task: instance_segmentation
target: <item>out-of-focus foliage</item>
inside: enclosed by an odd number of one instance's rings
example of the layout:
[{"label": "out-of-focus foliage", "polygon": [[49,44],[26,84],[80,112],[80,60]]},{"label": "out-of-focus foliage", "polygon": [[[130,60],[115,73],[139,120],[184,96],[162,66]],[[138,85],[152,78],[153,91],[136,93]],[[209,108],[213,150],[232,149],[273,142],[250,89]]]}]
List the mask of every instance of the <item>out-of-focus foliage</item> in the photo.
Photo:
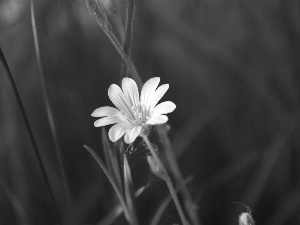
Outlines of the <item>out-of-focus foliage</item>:
[{"label": "out-of-focus foliage", "polygon": [[[165,97],[176,103],[177,109],[170,117],[170,134],[173,147],[184,175],[195,176],[188,186],[199,207],[198,214],[202,224],[238,224],[238,217],[244,209],[234,202],[240,202],[250,207],[255,221],[259,224],[300,224],[300,217],[298,211],[300,204],[299,100],[300,80],[300,1],[214,0],[143,0],[137,2],[132,57],[139,73],[144,81],[153,76],[160,76],[163,83],[170,83],[170,89]],[[35,1],[36,22],[45,77],[56,124],[71,193],[74,217],[78,224],[95,224],[107,215],[118,202],[107,179],[84,148],[83,143],[92,146],[100,157],[104,157],[100,130],[93,127],[92,111],[99,106],[111,105],[107,95],[109,84],[118,82],[121,62],[120,58],[110,41],[90,18],[85,1],[65,0]],[[32,150],[20,112],[2,67],[0,68],[0,224],[54,224],[55,217],[52,213],[50,201]],[[65,211],[56,158],[48,124],[37,71],[30,17],[30,2],[26,0],[1,0],[0,5],[0,44],[7,58],[20,93],[50,177],[52,186],[62,213]],[[145,151],[137,139],[136,152],[128,156],[135,189],[151,181],[150,187],[137,200],[137,213],[141,224],[149,224],[167,190],[161,182],[149,172]],[[179,221],[175,208],[172,204],[164,214],[160,224],[171,224]],[[121,216],[114,224],[125,224],[125,219]],[[157,136],[152,131],[150,138],[158,144]]]}]

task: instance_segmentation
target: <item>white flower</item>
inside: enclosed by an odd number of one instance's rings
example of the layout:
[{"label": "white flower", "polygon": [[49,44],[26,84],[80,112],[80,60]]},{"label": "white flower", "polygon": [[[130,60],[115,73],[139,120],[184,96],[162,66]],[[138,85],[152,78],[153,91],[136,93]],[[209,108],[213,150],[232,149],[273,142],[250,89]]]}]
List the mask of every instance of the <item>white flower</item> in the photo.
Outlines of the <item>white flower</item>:
[{"label": "white flower", "polygon": [[177,107],[174,103],[169,101],[163,102],[157,105],[158,102],[170,87],[167,83],[158,87],[160,81],[160,77],[155,77],[148,80],[144,85],[141,92],[140,98],[138,88],[134,80],[130,78],[123,78],[122,83],[122,90],[118,85],[112,84],[108,90],[108,96],[116,108],[107,106],[96,109],[92,114],[93,117],[103,117],[94,122],[94,126],[99,127],[114,124],[116,124],[109,129],[109,139],[113,142],[115,142],[125,134],[124,140],[128,144],[134,142],[141,132],[142,128],[151,125],[163,124],[167,122],[168,118],[165,114],[172,112]]}]

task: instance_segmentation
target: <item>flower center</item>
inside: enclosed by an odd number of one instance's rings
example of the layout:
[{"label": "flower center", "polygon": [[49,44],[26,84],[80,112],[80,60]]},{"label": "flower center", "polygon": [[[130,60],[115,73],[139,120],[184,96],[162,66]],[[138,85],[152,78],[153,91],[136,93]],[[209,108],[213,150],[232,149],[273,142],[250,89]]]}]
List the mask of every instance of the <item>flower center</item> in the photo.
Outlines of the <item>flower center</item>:
[{"label": "flower center", "polygon": [[146,123],[150,118],[150,106],[148,106],[148,107],[143,104],[139,104],[141,103],[134,105],[132,105],[131,109],[135,119],[135,121],[131,121],[136,125],[142,125]]}]

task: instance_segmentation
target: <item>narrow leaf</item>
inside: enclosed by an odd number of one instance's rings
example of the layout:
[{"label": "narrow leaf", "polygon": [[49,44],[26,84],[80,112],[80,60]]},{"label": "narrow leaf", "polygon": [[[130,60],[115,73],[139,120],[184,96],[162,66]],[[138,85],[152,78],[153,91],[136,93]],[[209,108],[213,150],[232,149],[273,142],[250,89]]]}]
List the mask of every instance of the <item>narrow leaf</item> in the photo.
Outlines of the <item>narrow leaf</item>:
[{"label": "narrow leaf", "polygon": [[[112,224],[117,217],[123,212],[123,209],[121,205],[119,204],[113,208],[108,215],[105,216],[102,220],[97,223],[97,225],[108,225]],[[134,194],[135,198],[139,197],[149,185],[147,185],[138,189]]]},{"label": "narrow leaf", "polygon": [[117,151],[111,147],[110,143],[108,139],[107,134],[104,128],[103,127],[102,134],[102,139],[103,143],[105,150],[104,148],[105,155],[108,159],[111,169],[112,173],[114,176],[120,188],[121,188],[121,175],[118,157],[117,155]]},{"label": "narrow leaf", "polygon": [[74,220],[71,217],[72,213],[71,200],[69,184],[68,185],[65,169],[63,162],[63,158],[61,153],[61,149],[59,144],[56,125],[55,126],[54,118],[50,103],[49,95],[46,87],[45,76],[43,70],[41,56],[39,47],[39,43],[36,24],[35,15],[34,4],[33,0],[31,0],[31,18],[33,35],[35,50],[37,61],[38,72],[39,80],[45,105],[48,121],[49,126],[54,144],[54,148],[57,159],[59,170],[59,174],[62,184],[62,190],[64,194],[66,206],[67,206],[67,211],[70,222]]},{"label": "narrow leaf", "polygon": [[[172,199],[170,195],[168,195],[160,205],[157,210],[150,224],[151,225],[157,225],[160,219],[168,205],[171,201],[171,199]],[[191,181],[192,179],[192,177],[188,177],[181,186],[176,188],[176,192],[180,191],[184,186],[185,185]]]},{"label": "narrow leaf", "polygon": [[136,213],[134,202],[134,198],[133,185],[131,173],[129,165],[127,159],[126,155],[124,155],[124,187],[126,202],[129,210],[131,214],[133,220],[137,223],[137,217],[135,211]]},{"label": "narrow leaf", "polygon": [[84,145],[84,148],[87,149],[92,156],[96,161],[108,179],[112,186],[123,208],[125,216],[129,223],[131,221],[130,216],[125,200],[112,175],[111,175],[106,167],[102,161],[97,155],[94,150],[93,150],[89,147],[86,145]]},{"label": "narrow leaf", "polygon": [[110,156],[110,152],[113,151],[107,137],[107,134],[105,129],[103,126],[101,135],[102,139],[102,142],[103,150],[105,157],[106,164],[109,172],[110,172],[110,174],[114,175],[113,172],[113,167],[112,162]]}]

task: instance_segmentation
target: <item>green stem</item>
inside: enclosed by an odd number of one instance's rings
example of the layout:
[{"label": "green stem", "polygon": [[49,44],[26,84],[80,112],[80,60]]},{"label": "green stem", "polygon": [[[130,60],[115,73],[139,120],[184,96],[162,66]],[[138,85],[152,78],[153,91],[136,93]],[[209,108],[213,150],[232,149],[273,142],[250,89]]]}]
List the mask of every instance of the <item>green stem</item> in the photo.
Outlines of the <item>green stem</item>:
[{"label": "green stem", "polygon": [[[181,220],[183,225],[189,225],[189,223],[186,218],[183,211],[182,207],[176,194],[176,192],[173,185],[169,175],[166,172],[165,177],[165,179],[164,179],[167,185],[172,198],[174,202]],[[166,171],[163,165],[156,152],[152,146],[147,136],[146,135],[142,135],[143,138],[147,146],[155,160],[158,166],[164,171]]]}]

